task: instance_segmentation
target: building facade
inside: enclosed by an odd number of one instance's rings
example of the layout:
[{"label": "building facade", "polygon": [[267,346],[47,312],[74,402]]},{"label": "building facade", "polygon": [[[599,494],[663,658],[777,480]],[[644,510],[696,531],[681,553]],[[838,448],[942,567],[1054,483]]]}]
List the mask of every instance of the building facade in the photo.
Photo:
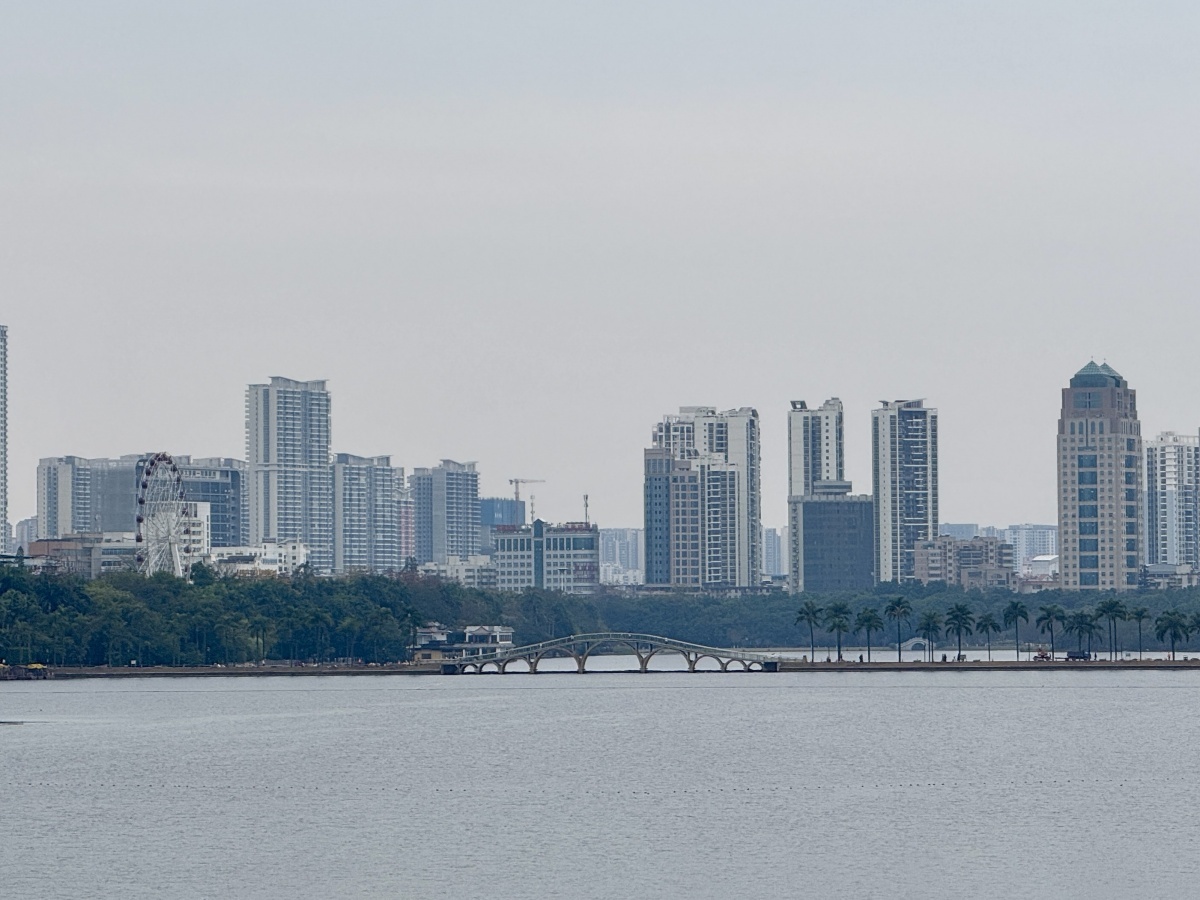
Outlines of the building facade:
[{"label": "building facade", "polygon": [[568,523],[561,525],[550,525],[538,519],[529,526],[498,526],[495,536],[496,548],[492,558],[496,570],[497,586],[500,590],[518,591],[530,588],[552,590],[575,594],[594,594],[600,587],[600,534],[596,525],[588,523]]},{"label": "building facade", "polygon": [[963,539],[947,535],[941,535],[931,540],[918,542],[914,555],[915,580],[925,584],[937,582],[960,586],[966,589],[1013,588],[1016,579],[1012,545],[997,537],[979,536]]},{"label": "building facade", "polygon": [[1062,588],[1069,590],[1132,590],[1138,588],[1143,552],[1143,447],[1136,407],[1136,392],[1128,387],[1126,380],[1111,367],[1088,362],[1062,391],[1062,409],[1058,425],[1057,454],[1060,578]]},{"label": "building facade", "polygon": [[789,497],[813,494],[814,485],[820,481],[844,481],[844,415],[841,400],[835,397],[828,400],[817,409],[809,409],[806,402],[801,400],[791,401],[788,421]]},{"label": "building facade", "polygon": [[506,497],[480,498],[480,545],[483,552],[489,554],[493,551],[493,531],[498,525],[517,526],[526,524],[526,505],[524,501]]},{"label": "building facade", "polygon": [[477,471],[474,462],[461,463],[445,458],[437,468],[415,468],[408,481],[414,502],[416,559],[420,563],[434,562],[445,563],[449,556],[468,557],[480,555],[480,506]]},{"label": "building facade", "polygon": [[880,582],[906,581],[915,578],[914,553],[917,542],[930,540],[938,535],[938,415],[936,409],[926,408],[923,400],[883,401],[881,408],[872,411],[874,503],[877,577]]},{"label": "building facade", "polygon": [[758,586],[762,571],[760,426],[757,411],[747,407],[718,413],[714,407],[682,407],[678,415],[667,415],[652,431],[652,447],[644,452],[644,492],[646,583],[690,587],[729,588]]},{"label": "building facade", "polygon": [[773,577],[787,574],[783,540],[779,529],[773,528],[765,528],[763,534],[763,544],[764,576]]},{"label": "building facade", "polygon": [[1197,526],[1200,513],[1200,436],[1163,432],[1156,439],[1146,442],[1145,453],[1146,501],[1146,517],[1145,564],[1150,565],[1187,566],[1200,569],[1200,531]]},{"label": "building facade", "polygon": [[865,495],[850,495],[850,482],[821,480],[815,483],[812,493],[789,499],[789,526],[790,556],[789,588],[794,593],[821,593],[870,590],[875,584],[875,551],[873,499]]},{"label": "building facade", "polygon": [[1058,530],[1056,525],[1025,523],[1008,526],[999,536],[1013,547],[1014,566],[1019,573],[1030,573],[1033,559],[1046,556],[1058,556]]},{"label": "building facade", "polygon": [[342,453],[336,455],[332,467],[333,501],[333,573],[340,574],[353,572],[384,573],[400,571],[404,563],[401,547],[399,489],[404,480],[404,470],[393,468],[389,456],[363,457]]},{"label": "building facade", "polygon": [[[42,540],[57,539],[70,534],[93,533],[91,502],[91,468],[87,459],[70,456],[39,459],[37,474],[37,539]],[[130,510],[131,520],[133,515],[131,501]]]},{"label": "building facade", "polygon": [[310,565],[319,573],[329,573],[333,564],[333,501],[331,459],[331,399],[324,380],[301,381],[275,376],[266,384],[249,384],[246,394],[246,451],[250,487],[248,516],[251,545],[258,545],[268,540],[303,542],[308,549]]}]

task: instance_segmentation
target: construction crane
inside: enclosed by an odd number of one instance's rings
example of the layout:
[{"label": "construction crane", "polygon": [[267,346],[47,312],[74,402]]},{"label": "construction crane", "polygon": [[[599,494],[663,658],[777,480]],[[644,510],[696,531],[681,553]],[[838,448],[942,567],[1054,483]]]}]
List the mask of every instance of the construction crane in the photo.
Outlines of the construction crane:
[{"label": "construction crane", "polygon": [[541,479],[533,479],[511,478],[508,483],[514,486],[514,500],[519,503],[520,501],[520,486],[523,484],[527,484],[546,483]]}]

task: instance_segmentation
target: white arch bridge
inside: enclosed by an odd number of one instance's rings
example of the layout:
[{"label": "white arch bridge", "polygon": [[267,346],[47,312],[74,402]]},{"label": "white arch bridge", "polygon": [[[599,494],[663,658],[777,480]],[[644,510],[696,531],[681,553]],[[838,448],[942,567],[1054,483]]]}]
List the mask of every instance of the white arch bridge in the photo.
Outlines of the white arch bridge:
[{"label": "white arch bridge", "polygon": [[519,661],[526,663],[528,673],[536,675],[540,663],[547,658],[569,658],[574,660],[577,673],[587,673],[587,661],[599,651],[610,652],[630,651],[637,659],[639,672],[648,672],[651,659],[661,654],[676,653],[682,656],[689,672],[696,672],[698,663],[706,659],[714,660],[721,671],[779,671],[780,660],[778,656],[732,649],[714,648],[654,635],[631,633],[591,633],[560,638],[529,645],[503,649],[475,656],[441,662],[441,674],[464,674],[507,673],[510,665]]}]

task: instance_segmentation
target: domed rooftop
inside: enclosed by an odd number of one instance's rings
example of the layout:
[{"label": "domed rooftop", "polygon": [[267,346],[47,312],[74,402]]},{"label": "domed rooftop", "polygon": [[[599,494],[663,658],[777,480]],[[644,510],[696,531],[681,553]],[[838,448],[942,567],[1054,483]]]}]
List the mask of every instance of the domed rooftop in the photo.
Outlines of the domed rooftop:
[{"label": "domed rooftop", "polygon": [[1112,387],[1127,388],[1127,383],[1119,373],[1105,362],[1098,365],[1091,359],[1070,381],[1070,388],[1101,388]]}]

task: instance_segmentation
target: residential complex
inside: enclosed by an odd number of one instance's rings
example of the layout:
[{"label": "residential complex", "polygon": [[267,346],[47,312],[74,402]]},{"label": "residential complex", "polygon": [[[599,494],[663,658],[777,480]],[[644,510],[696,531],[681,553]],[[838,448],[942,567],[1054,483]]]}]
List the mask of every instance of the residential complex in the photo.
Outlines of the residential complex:
[{"label": "residential complex", "polygon": [[1142,556],[1143,474],[1143,450],[1136,404],[1136,393],[1119,374],[1107,364],[1087,363],[1062,391],[1062,409],[1058,425],[1057,448],[1060,578],[1062,588],[1070,590],[1131,590],[1139,586]]},{"label": "residential complex", "polygon": [[333,508],[333,573],[368,572],[376,573],[399,572],[404,563],[401,546],[399,487],[404,481],[404,470],[393,467],[389,456],[363,457],[339,452],[335,457],[332,468]]},{"label": "residential complex", "polygon": [[936,409],[926,408],[923,400],[882,401],[882,407],[872,411],[874,503],[877,579],[881,582],[906,581],[915,578],[915,549],[918,542],[933,539],[938,533],[938,415]]},{"label": "residential complex", "polygon": [[793,400],[788,415],[788,474],[789,496],[812,495],[814,486],[819,481],[844,481],[844,415],[841,400],[835,397],[828,400],[817,409],[809,409],[805,400]]},{"label": "residential complex", "polygon": [[644,491],[646,583],[698,588],[729,588],[757,586],[762,573],[759,418],[756,410],[744,408],[717,413],[714,407],[682,407],[678,415],[667,415],[652,431],[652,446],[644,451]]},{"label": "residential complex", "polygon": [[262,544],[265,540],[300,541],[308,547],[310,565],[321,574],[331,571],[333,563],[333,501],[331,463],[331,403],[325,380],[299,381],[276,376],[267,384],[249,384],[246,393],[246,450],[250,485],[249,498],[250,544]]}]

